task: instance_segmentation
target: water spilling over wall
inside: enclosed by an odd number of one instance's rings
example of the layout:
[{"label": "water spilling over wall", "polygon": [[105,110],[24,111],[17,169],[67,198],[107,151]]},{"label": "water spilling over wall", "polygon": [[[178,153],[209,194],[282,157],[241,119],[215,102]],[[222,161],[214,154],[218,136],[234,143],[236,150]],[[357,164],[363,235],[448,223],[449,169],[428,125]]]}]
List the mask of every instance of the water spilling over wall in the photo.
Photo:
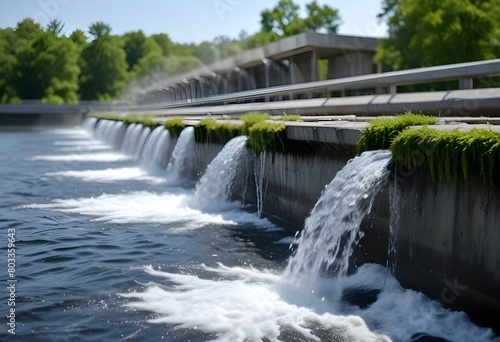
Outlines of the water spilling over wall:
[{"label": "water spilling over wall", "polygon": [[[367,210],[368,215],[358,214],[356,220],[362,219],[360,232],[353,231],[326,239],[341,241],[339,250],[323,247],[326,257],[310,256],[317,261],[300,266],[291,259],[286,279],[293,279],[292,271],[311,267],[329,274],[335,268],[345,273],[346,265],[356,267],[367,262],[376,262],[389,267],[404,284],[420,290],[447,305],[473,312],[476,307],[487,308],[486,314],[477,313],[476,317],[487,316],[493,317],[500,312],[499,299],[496,291],[500,286],[498,265],[499,253],[497,248],[500,205],[495,191],[489,192],[479,185],[434,186],[432,181],[414,176],[390,180],[391,190],[384,190],[366,203],[374,201],[372,210]],[[268,216],[274,216],[288,222],[287,226],[292,230],[300,228],[323,192],[325,196],[329,191],[325,187],[344,166],[349,158],[347,153],[331,153],[331,147],[319,148],[313,153],[292,152],[263,155],[262,160],[254,155],[240,161],[238,175],[233,180],[233,191],[213,194],[217,197],[229,195],[230,201],[239,200]],[[177,145],[171,136],[166,158],[160,158],[163,171],[170,160],[166,173],[172,172],[178,177],[196,180],[202,176],[207,166],[222,148],[222,145],[193,143],[192,128],[186,128],[180,138]],[[133,138],[140,141],[142,128],[131,125],[117,134],[118,126],[89,122],[86,126],[105,129],[116,133],[114,140],[122,140],[121,151],[132,150],[137,153],[132,143],[126,143]],[[143,155],[142,162],[156,154],[151,152],[152,146],[165,139],[157,136],[157,143],[151,134],[139,153]],[[322,208],[327,216],[330,207],[319,201],[312,217]],[[333,255],[342,256],[342,263],[330,262]],[[307,235],[304,230],[297,253],[302,253],[300,247]],[[310,235],[311,240],[323,230],[318,229]],[[389,217],[389,197],[391,197],[390,212],[398,215]],[[357,248],[344,248],[357,244]],[[309,218],[307,225],[314,225]],[[262,173],[254,173],[257,167]]]}]

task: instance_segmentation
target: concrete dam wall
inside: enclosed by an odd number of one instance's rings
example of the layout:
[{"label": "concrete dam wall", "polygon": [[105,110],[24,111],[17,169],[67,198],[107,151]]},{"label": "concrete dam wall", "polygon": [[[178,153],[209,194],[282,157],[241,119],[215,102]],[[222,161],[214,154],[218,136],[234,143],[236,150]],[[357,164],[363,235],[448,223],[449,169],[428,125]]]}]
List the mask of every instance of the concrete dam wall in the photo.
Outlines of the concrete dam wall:
[{"label": "concrete dam wall", "polygon": [[[394,274],[402,285],[418,290],[446,306],[468,312],[477,322],[499,329],[500,325],[496,319],[500,313],[500,222],[500,189],[473,180],[468,183],[458,180],[452,184],[434,181],[427,175],[415,172],[404,177],[394,172],[385,189],[377,195],[371,212],[364,220],[361,228],[362,236],[351,258],[353,268],[368,262],[394,266]],[[360,127],[345,130],[335,127],[315,129],[313,125],[304,125],[304,129],[293,127],[284,152],[267,153],[257,157],[249,148],[247,153],[252,156],[244,165],[240,165],[239,174],[233,186],[231,197],[249,205],[271,219],[283,221],[292,234],[301,229],[325,188],[350,159],[356,155],[352,143],[361,131]],[[192,156],[194,168],[189,176],[194,180],[200,177],[208,165],[223,148],[222,144],[196,142]],[[389,254],[391,234],[394,240],[393,251]]]}]

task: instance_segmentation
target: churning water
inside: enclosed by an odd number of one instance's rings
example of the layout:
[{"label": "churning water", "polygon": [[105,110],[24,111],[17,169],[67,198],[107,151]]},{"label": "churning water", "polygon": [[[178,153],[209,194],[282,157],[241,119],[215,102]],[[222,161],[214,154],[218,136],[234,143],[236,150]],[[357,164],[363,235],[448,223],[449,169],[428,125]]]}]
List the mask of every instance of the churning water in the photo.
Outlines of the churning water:
[{"label": "churning water", "polygon": [[[495,340],[490,330],[474,326],[464,314],[447,310],[418,292],[403,289],[383,266],[367,264],[348,274],[346,261],[359,236],[358,222],[370,208],[374,196],[387,180],[388,152],[367,153],[351,161],[326,189],[296,241],[293,256],[288,246],[293,240],[282,228],[243,210],[230,197],[234,189],[230,183],[243,176],[238,166],[256,164],[244,159],[254,158],[245,147],[246,137],[234,138],[217,156],[194,188],[181,180],[191,166],[193,135],[189,129],[181,135],[167,169],[169,136],[160,128],[146,135],[144,128],[88,120],[84,129],[36,131],[2,131],[0,135],[2,194],[0,198],[0,218],[6,243],[8,229],[14,229],[16,240],[16,335],[9,334],[6,323],[7,307],[2,305],[1,340],[26,341],[367,341],[422,341],[429,336],[456,341],[484,341]],[[7,302],[8,291],[3,285],[0,295],[3,304]],[[7,283],[6,267],[2,266],[2,282]],[[3,248],[1,260],[5,260],[6,252]]]}]

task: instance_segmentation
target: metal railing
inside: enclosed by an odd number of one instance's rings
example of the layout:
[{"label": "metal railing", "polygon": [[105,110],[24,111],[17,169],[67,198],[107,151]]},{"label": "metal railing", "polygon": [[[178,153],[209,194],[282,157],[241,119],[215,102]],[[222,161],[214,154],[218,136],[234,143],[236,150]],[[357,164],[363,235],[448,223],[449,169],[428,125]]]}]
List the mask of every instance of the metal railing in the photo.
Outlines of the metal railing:
[{"label": "metal railing", "polygon": [[299,94],[307,94],[360,89],[377,88],[385,87],[389,89],[389,93],[395,95],[397,86],[410,85],[425,83],[459,80],[459,89],[473,89],[473,78],[500,75],[500,59],[454,64],[373,74],[351,77],[310,82],[250,90],[220,95],[169,102],[162,102],[138,105],[138,108],[151,109],[164,109],[180,107],[235,103],[242,101],[268,98],[274,96],[286,95],[291,96]]}]

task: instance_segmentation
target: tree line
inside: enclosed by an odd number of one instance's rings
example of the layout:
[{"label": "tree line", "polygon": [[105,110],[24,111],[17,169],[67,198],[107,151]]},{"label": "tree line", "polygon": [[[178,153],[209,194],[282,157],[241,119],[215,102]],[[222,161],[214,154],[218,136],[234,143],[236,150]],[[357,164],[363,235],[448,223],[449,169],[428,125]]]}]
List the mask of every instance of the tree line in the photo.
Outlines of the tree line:
[{"label": "tree line", "polygon": [[52,20],[45,28],[29,17],[21,21],[13,28],[0,29],[0,102],[18,102],[22,100],[36,99],[46,103],[76,103],[81,100],[109,101],[124,95],[128,85],[142,79],[149,83],[156,77],[170,76],[184,72],[218,60],[277,40],[307,30],[332,33],[336,31],[340,19],[337,11],[327,5],[320,6],[315,0],[306,5],[307,17],[300,17],[300,7],[291,0],[281,0],[274,8],[265,10],[261,14],[261,30],[252,36],[242,31],[237,39],[219,35],[212,41],[199,44],[185,44],[173,42],[167,34],[163,33],[146,36],[141,30],[126,33],[122,35],[113,35],[111,27],[103,22],[97,22],[90,25],[87,32],[76,30],[67,36],[63,35],[64,23],[57,19]]},{"label": "tree line", "polygon": [[[306,31],[336,33],[341,20],[337,10],[327,5],[319,5],[316,0],[306,4],[304,11],[291,0],[280,0],[274,7],[261,12],[260,31],[251,35],[243,31],[236,39],[223,36],[197,44],[185,44],[173,42],[167,34],[161,33],[147,36],[141,31],[128,32],[122,35],[113,35],[111,27],[102,21],[91,24],[87,32],[76,30],[67,36],[63,35],[64,23],[56,19],[43,28],[31,18],[24,19],[13,28],[0,29],[0,102],[15,102],[28,99],[39,99],[48,103],[75,103],[81,100],[93,100],[106,101],[125,96],[131,84],[141,84],[145,87],[157,78],[178,74],[280,39]],[[496,18],[500,17],[500,0],[383,0],[383,9],[378,18],[388,23],[388,37],[380,39],[375,61],[381,64],[384,71],[405,69],[496,58],[500,56],[500,23]]]}]

